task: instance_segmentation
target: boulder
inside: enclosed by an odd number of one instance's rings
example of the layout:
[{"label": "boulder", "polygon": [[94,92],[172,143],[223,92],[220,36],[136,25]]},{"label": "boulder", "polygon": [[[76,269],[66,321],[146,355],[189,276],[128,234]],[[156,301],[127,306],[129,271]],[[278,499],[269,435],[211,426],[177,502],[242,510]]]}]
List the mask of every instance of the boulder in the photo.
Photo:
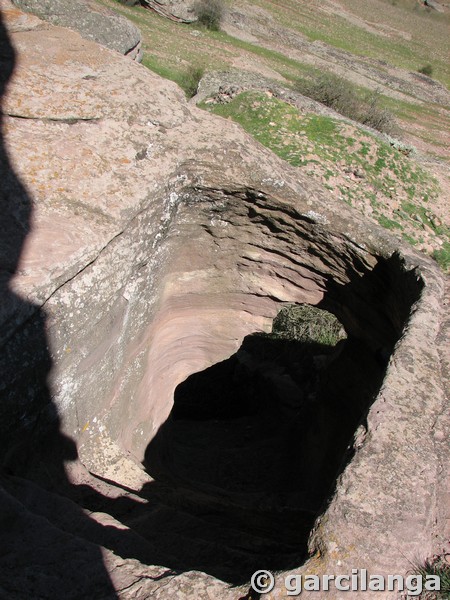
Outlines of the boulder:
[{"label": "boulder", "polygon": [[188,23],[196,21],[196,18],[194,8],[195,0],[142,0],[142,4],[153,10],[159,14],[169,19],[181,22]]},{"label": "boulder", "polygon": [[14,0],[15,5],[24,11],[32,13],[45,20],[55,25],[59,25],[76,30],[85,38],[96,42],[140,62],[142,58],[141,41],[141,35],[139,30],[133,23],[91,0],[48,0],[44,3],[40,0]]},{"label": "boulder", "polygon": [[444,12],[444,9],[441,4],[440,4],[434,0],[424,0],[424,4],[430,8],[437,11],[438,12]]}]

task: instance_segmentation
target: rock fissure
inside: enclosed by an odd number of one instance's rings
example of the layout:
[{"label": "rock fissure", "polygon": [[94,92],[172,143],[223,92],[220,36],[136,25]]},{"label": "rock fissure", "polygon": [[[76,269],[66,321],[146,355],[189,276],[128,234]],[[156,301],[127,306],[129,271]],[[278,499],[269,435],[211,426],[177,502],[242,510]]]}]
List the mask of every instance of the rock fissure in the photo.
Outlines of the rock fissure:
[{"label": "rock fissure", "polygon": [[7,112],[3,112],[2,115],[11,118],[27,120],[44,122],[45,123],[59,123],[71,125],[74,125],[78,123],[93,123],[101,121],[101,117],[66,117],[62,118],[54,117],[50,117],[34,116],[15,113],[9,111]]}]

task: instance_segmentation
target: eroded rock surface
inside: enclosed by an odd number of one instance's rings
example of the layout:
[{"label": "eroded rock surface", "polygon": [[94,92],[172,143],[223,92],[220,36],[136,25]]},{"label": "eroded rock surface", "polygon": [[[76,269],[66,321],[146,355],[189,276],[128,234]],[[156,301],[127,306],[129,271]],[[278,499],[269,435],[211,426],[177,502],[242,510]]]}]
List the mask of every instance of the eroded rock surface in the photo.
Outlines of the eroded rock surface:
[{"label": "eroded rock surface", "polygon": [[139,62],[142,58],[140,30],[128,20],[114,13],[93,0],[47,0],[43,2],[39,0],[13,0],[16,6],[25,11],[30,12],[51,23],[76,30],[85,38],[96,42],[120,53],[126,55]]},{"label": "eroded rock surface", "polygon": [[[9,598],[29,598],[31,586],[43,597],[168,598],[236,598],[240,593],[212,575],[232,582],[233,567],[255,560],[267,532],[248,529],[249,514],[268,520],[268,530],[285,510],[306,511],[305,497],[297,491],[272,505],[252,506],[249,490],[230,495],[151,477],[140,464],[147,450],[162,431],[172,410],[175,388],[187,378],[235,354],[247,334],[268,330],[279,308],[286,302],[318,304],[337,314],[352,341],[361,345],[371,362],[381,364],[383,379],[373,403],[358,405],[360,428],[340,445],[354,448],[344,460],[329,506],[315,525],[306,556],[294,563],[290,552],[283,566],[296,572],[341,573],[364,567],[375,573],[405,573],[410,567],[409,560],[441,550],[449,534],[442,466],[447,457],[444,384],[440,368],[448,316],[443,303],[445,280],[435,265],[344,206],[336,207],[325,192],[252,140],[236,125],[187,105],[182,91],[137,64],[70,31],[26,17],[5,0],[0,2],[7,31],[1,26],[2,120],[0,198],[2,205],[1,401],[2,525],[5,554],[0,560],[0,589]],[[342,399],[352,407],[358,404],[358,391],[347,396]],[[65,562],[83,577],[67,576]],[[279,584],[269,598],[285,597]]]},{"label": "eroded rock surface", "polygon": [[164,17],[177,21],[187,23],[195,21],[196,17],[194,9],[195,0],[142,0],[142,4],[153,10]]}]

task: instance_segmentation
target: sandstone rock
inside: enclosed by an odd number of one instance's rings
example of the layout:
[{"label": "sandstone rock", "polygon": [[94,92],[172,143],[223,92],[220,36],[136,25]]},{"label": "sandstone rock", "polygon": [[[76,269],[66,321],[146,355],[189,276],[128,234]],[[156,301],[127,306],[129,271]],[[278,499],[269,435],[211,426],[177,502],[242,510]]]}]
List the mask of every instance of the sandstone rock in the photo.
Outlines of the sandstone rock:
[{"label": "sandstone rock", "polygon": [[142,0],[142,3],[159,14],[169,19],[181,22],[188,23],[196,21],[194,9],[195,0]]},{"label": "sandstone rock", "polygon": [[37,0],[14,0],[15,5],[25,11],[30,12],[49,22],[76,30],[86,39],[93,40],[107,47],[130,57],[138,62],[142,59],[141,42],[141,36],[138,28],[129,21],[104,8],[98,3],[91,0],[52,0],[44,2]]},{"label": "sandstone rock", "polygon": [[440,4],[434,0],[424,0],[424,4],[429,7],[437,11],[438,12],[444,12],[444,9],[441,4]]},{"label": "sandstone rock", "polygon": [[[448,509],[442,468],[449,454],[441,433],[446,430],[445,354],[449,317],[445,303],[445,279],[436,265],[343,205],[251,139],[238,126],[188,105],[178,86],[69,30],[33,21],[27,29],[23,16],[5,0],[0,0],[9,33],[0,23],[2,116],[0,147],[1,259],[0,452],[2,466],[2,542],[8,551],[0,556],[0,590],[11,600],[38,594],[44,597],[236,599],[249,588],[229,589],[235,570],[263,561],[302,573],[343,573],[357,567],[376,573],[406,573],[411,559],[440,551],[448,537]],[[235,354],[247,334],[268,330],[279,308],[288,302],[317,304],[337,314],[354,346],[352,353],[340,352],[356,377],[344,381],[330,370],[331,383],[336,382],[336,404],[328,410],[338,419],[343,406],[355,424],[338,441],[331,421],[321,422],[322,407],[314,414],[322,440],[330,430],[337,445],[318,447],[305,490],[285,488],[269,497],[257,491],[191,486],[184,478],[172,487],[170,477],[191,471],[188,451],[176,446],[179,464],[159,440],[178,439],[170,417],[176,387],[190,376]],[[289,547],[283,555],[277,539],[266,553],[265,538],[280,526],[287,534],[317,514],[310,489],[328,480],[322,472],[335,457],[342,460],[342,474],[329,473],[335,487],[328,507],[317,521],[307,549],[309,520],[301,549]],[[140,463],[150,447],[161,450],[157,457],[167,479],[141,478]],[[369,401],[358,393],[367,378],[367,364],[383,376]],[[268,598],[283,597],[279,580]],[[211,434],[209,456],[218,456]],[[274,470],[260,464],[262,478]],[[345,453],[354,444],[354,457]]]}]

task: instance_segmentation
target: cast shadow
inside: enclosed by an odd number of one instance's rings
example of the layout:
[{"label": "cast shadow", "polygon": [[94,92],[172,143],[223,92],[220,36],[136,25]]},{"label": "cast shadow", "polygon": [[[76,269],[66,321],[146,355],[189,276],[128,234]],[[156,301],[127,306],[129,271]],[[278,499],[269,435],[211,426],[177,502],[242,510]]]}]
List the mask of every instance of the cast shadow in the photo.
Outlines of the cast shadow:
[{"label": "cast shadow", "polygon": [[[176,388],[172,413],[147,448],[145,459],[146,469],[157,482],[165,485],[173,506],[195,518],[171,519],[164,531],[183,536],[189,543],[181,547],[184,560],[183,568],[200,570],[235,585],[248,581],[253,572],[262,568],[274,571],[292,569],[303,563],[308,554],[308,538],[316,518],[323,510],[341,468],[350,459],[349,444],[383,380],[384,368],[358,340],[348,339],[333,347],[312,343],[289,341],[255,335],[246,337],[238,352],[230,358],[190,377]],[[151,483],[141,492],[146,495],[154,494],[155,484]]]},{"label": "cast shadow", "polygon": [[[166,533],[183,535],[185,542],[179,547],[186,558],[182,568],[201,570],[234,585],[244,584],[259,569],[286,570],[298,567],[308,557],[308,540],[315,520],[326,509],[341,473],[353,458],[356,447],[364,440],[367,413],[381,387],[390,356],[408,320],[413,304],[420,296],[422,284],[414,271],[406,271],[397,255],[380,260],[374,269],[362,276],[355,273],[345,286],[332,281],[321,307],[332,311],[346,327],[348,337],[332,347],[314,343],[289,341],[258,335],[247,336],[237,353],[227,360],[192,375],[176,388],[172,412],[146,449],[145,468],[159,484],[165,485],[172,504],[196,519],[174,519],[166,524]],[[150,495],[155,488],[155,483],[146,486],[142,493]]]},{"label": "cast shadow", "polygon": [[[112,600],[118,597],[104,563],[101,546],[112,549],[118,556],[136,558],[147,564],[158,564],[158,554],[133,533],[104,525],[87,515],[78,502],[85,508],[94,505],[107,507],[115,502],[87,486],[73,486],[66,474],[65,464],[78,459],[76,443],[61,432],[58,411],[52,400],[47,380],[53,366],[46,332],[46,313],[41,307],[27,300],[14,291],[13,281],[20,268],[20,261],[26,239],[30,233],[33,214],[33,200],[16,174],[9,158],[4,139],[5,122],[10,118],[1,110],[0,115],[0,390],[0,499],[1,509],[0,596],[12,599],[37,597],[74,599],[87,598],[101,598]],[[0,10],[0,108],[8,84],[16,67],[16,52],[11,42]]]}]

